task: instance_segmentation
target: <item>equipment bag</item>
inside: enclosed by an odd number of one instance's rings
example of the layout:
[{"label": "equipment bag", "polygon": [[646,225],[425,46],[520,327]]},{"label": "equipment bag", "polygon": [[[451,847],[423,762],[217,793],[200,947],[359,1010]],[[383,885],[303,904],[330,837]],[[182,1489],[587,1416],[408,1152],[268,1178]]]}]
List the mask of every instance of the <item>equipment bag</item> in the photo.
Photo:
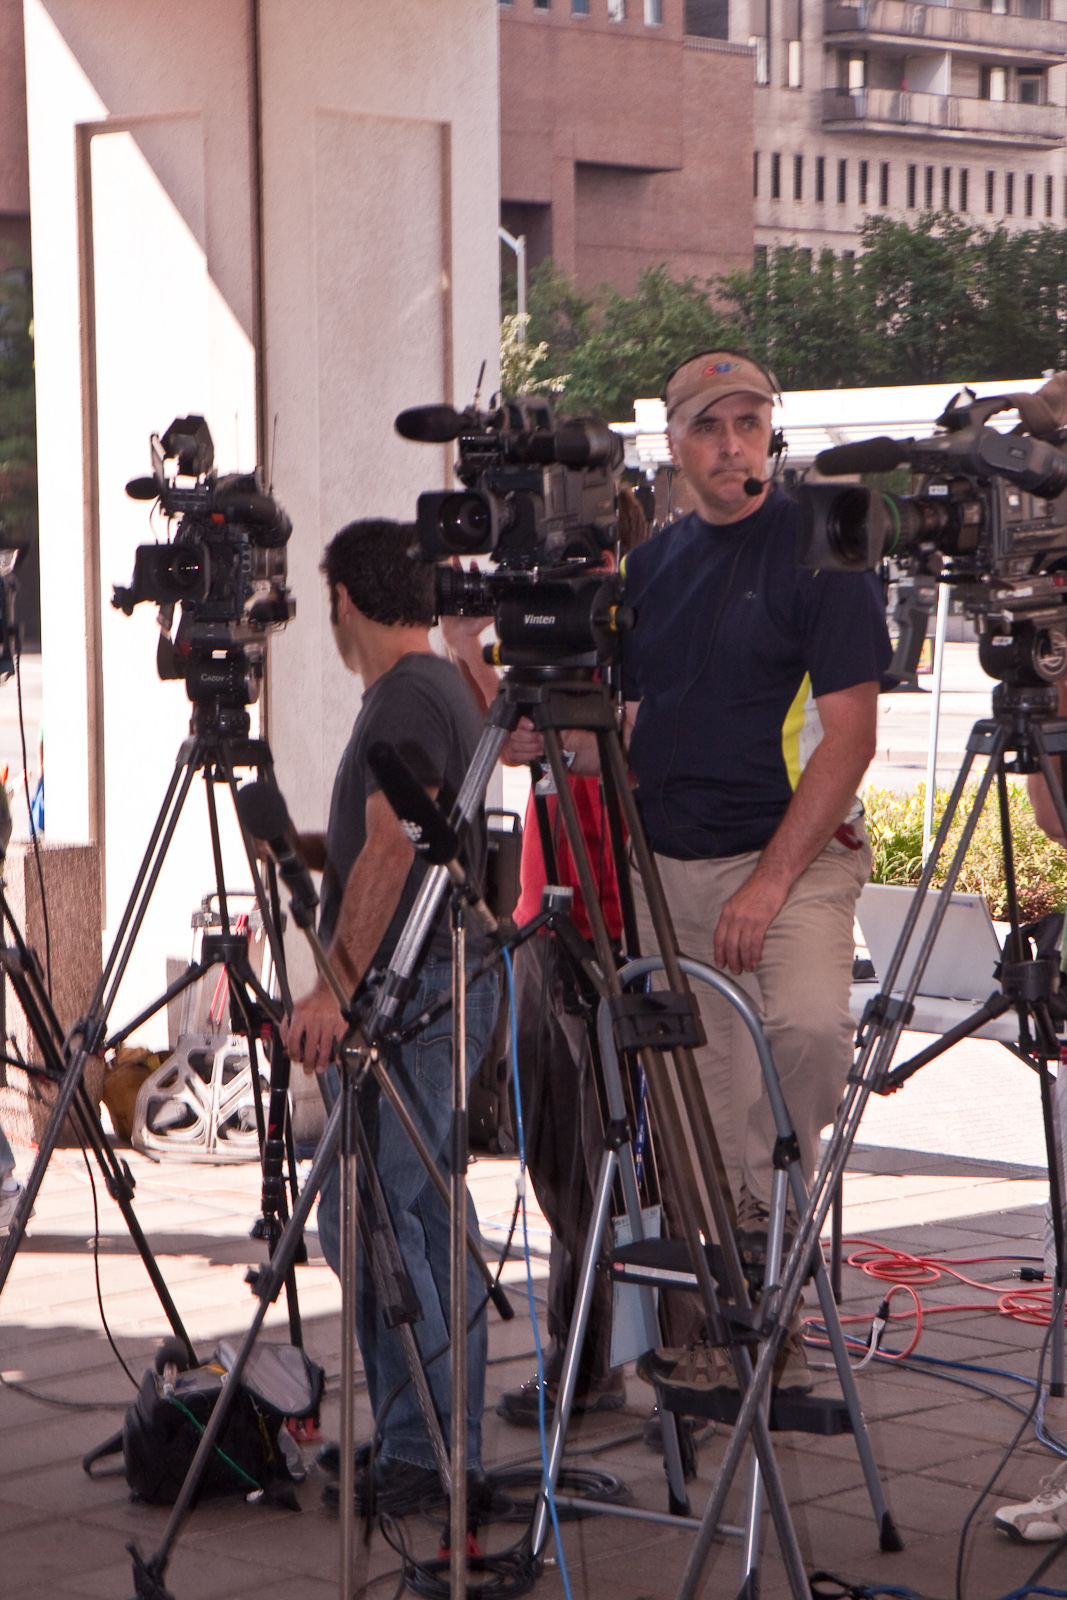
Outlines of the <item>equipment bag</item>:
[{"label": "equipment bag", "polygon": [[[237,1493],[262,1496],[271,1503],[298,1509],[290,1485],[303,1474],[299,1452],[288,1431],[285,1420],[315,1415],[322,1397],[323,1370],[296,1347],[265,1344],[253,1349],[201,1485],[201,1498]],[[94,1462],[121,1450],[131,1498],[151,1504],[173,1504],[186,1477],[204,1429],[227,1380],[235,1352],[223,1343],[206,1365],[180,1372],[157,1357],[157,1369],[146,1370],[137,1399],[127,1410],[122,1431],[85,1457],[82,1468],[91,1476]],[[160,1354],[173,1352],[174,1340]]]}]

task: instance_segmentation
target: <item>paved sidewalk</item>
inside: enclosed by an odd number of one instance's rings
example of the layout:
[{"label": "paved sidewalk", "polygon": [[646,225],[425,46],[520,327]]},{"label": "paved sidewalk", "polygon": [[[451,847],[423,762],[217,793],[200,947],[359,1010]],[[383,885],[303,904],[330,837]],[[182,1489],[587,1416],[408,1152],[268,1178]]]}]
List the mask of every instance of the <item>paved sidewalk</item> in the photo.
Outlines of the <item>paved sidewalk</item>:
[{"label": "paved sidewalk", "polygon": [[[127,1539],[149,1554],[160,1540],[167,1512],[130,1503],[122,1477],[90,1481],[80,1470],[80,1455],[117,1428],[133,1391],[100,1332],[91,1247],[93,1198],[79,1154],[64,1150],[52,1161],[31,1227],[0,1305],[0,1600],[56,1600],[57,1595],[118,1600],[133,1594]],[[932,1374],[875,1365],[858,1378],[888,1496],[908,1546],[902,1555],[881,1555],[851,1439],[775,1436],[806,1563],[869,1582],[903,1584],[949,1600],[959,1527],[1021,1419],[1014,1406],[1030,1401],[1025,1382],[1002,1376],[979,1376],[988,1393],[961,1388]],[[944,1258],[1040,1255],[1042,1174],[1032,1167],[867,1147],[857,1151],[846,1189],[846,1235]],[[139,1212],[191,1334],[202,1349],[244,1330],[252,1311],[243,1272],[263,1254],[247,1233],[259,1209],[257,1169],[153,1165],[131,1152]],[[322,1480],[314,1469],[299,1492],[301,1516],[230,1500],[196,1510],[178,1544],[167,1579],[176,1600],[307,1600],[336,1593],[337,1523],[319,1504]],[[572,1595],[627,1600],[674,1595],[688,1554],[690,1534],[675,1528],[600,1517],[563,1525]],[[1034,1377],[1043,1330],[996,1313],[997,1295],[1011,1287],[1011,1262],[987,1260],[964,1270],[996,1289],[990,1295],[945,1280],[921,1291],[927,1316],[919,1351]],[[100,1195],[102,1296],[116,1344],[138,1377],[168,1329],[114,1205]],[[630,1371],[626,1411],[585,1421],[572,1432],[568,1465],[620,1477],[634,1506],[665,1509],[661,1464],[639,1439],[652,1394]],[[339,1289],[310,1236],[310,1261],[298,1274],[306,1344],[330,1378],[323,1419],[326,1437],[338,1435]],[[1008,1593],[1031,1570],[1041,1552],[1012,1546],[993,1532],[988,1506],[976,1517],[966,1570],[968,1598]],[[533,1371],[532,1337],[518,1263],[510,1264],[516,1320],[491,1319],[490,1403]],[[515,1163],[479,1159],[471,1183],[488,1234],[511,1213]],[[992,1500],[1028,1497],[1052,1462],[1029,1433]],[[536,1435],[508,1427],[489,1410],[486,1421],[485,1461],[492,1468],[536,1455]],[[713,1550],[704,1594],[734,1595],[739,1579],[739,1545],[730,1538]],[[846,1266],[844,1311],[866,1325],[885,1287]],[[703,1505],[728,1434],[722,1429],[701,1447],[692,1503]],[[404,1536],[423,1556],[436,1549],[440,1519],[405,1518]],[[786,1594],[773,1534],[768,1524],[763,1595],[770,1600]],[[371,1578],[396,1570],[397,1557],[377,1533],[362,1555]],[[492,1550],[510,1545],[522,1529],[500,1523],[484,1535]],[[547,1567],[535,1591],[547,1599],[564,1593],[558,1568]],[[285,1309],[280,1303],[268,1317],[268,1337],[285,1339]],[[542,1295],[545,1262],[534,1258],[534,1293]],[[728,1523],[742,1517],[738,1489],[727,1506]],[[901,1348],[914,1323],[893,1330],[892,1346]],[[819,1391],[834,1392],[837,1379],[820,1371]],[[543,1223],[534,1217],[532,1243],[544,1247]],[[370,1428],[365,1399],[357,1421],[361,1437]]]}]

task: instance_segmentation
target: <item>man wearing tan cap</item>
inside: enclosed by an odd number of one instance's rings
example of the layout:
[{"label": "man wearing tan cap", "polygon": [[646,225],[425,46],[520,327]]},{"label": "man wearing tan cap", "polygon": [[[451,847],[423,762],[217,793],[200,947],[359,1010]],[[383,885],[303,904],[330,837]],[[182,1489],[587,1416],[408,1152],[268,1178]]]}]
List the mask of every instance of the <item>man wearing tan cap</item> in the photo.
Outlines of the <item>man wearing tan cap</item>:
[{"label": "man wearing tan cap", "polygon": [[[805,1179],[811,1181],[821,1127],[832,1120],[851,1062],[852,1025],[848,1008],[855,903],[872,863],[857,790],[876,747],[876,695],[891,655],[880,588],[874,575],[815,573],[796,566],[796,507],[767,475],[777,383],[763,367],[731,350],[695,355],[672,373],[666,387],[669,444],[697,507],[633,552],[626,564],[626,597],[637,623],[625,637],[623,676],[639,802],[683,952],[730,972],[759,1005],[799,1141]],[[706,987],[696,984],[708,1044],[697,1058],[738,1211],[741,1253],[758,1266],[765,1250],[775,1131],[749,1035],[732,1008]],[[787,1387],[810,1388],[802,1347],[790,1339],[778,1382]],[[651,922],[638,884],[641,935],[651,944]]]}]

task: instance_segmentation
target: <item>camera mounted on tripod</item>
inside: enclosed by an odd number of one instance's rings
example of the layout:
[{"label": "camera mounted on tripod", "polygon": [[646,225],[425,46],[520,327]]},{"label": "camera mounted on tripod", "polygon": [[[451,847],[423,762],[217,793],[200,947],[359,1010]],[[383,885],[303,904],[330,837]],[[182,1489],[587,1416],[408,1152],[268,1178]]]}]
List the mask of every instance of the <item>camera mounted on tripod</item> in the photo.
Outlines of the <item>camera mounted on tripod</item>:
[{"label": "camera mounted on tripod", "polygon": [[[798,559],[802,566],[837,571],[872,571],[888,560],[897,569],[899,642],[890,672],[903,679],[914,676],[938,582],[950,584],[977,628],[982,669],[1016,688],[1048,685],[1067,673],[1067,394],[1067,375],[1059,374],[1034,394],[1008,394],[977,399],[969,389],[956,394],[936,423],[944,431],[925,439],[878,438],[827,450],[816,457],[815,468],[824,476],[888,472],[906,464],[920,481],[917,494],[898,495],[865,485],[801,484],[798,491],[800,529]],[[1018,427],[1006,434],[989,425],[989,417],[1014,408],[1021,415]]]},{"label": "camera mounted on tripod", "polygon": [[428,443],[459,442],[455,471],[463,489],[420,493],[417,504],[415,558],[440,563],[467,557],[487,557],[497,570],[462,571],[451,565],[439,565],[436,574],[437,615],[494,617],[499,642],[491,648],[492,663],[507,666],[589,668],[615,659],[619,631],[629,619],[621,603],[621,579],[597,571],[619,536],[616,491],[624,455],[622,440],[597,415],[556,416],[548,399],[525,396],[503,400],[487,413],[473,406],[461,412],[446,404],[407,409],[396,418],[395,428],[405,439]]},{"label": "camera mounted on tripod", "polygon": [[[129,616],[137,604],[149,600],[159,607],[160,638],[156,664],[161,679],[184,679],[190,701],[199,707],[238,711],[257,700],[262,682],[266,635],[294,617],[296,605],[286,585],[290,519],[266,488],[260,469],[218,477],[209,427],[201,416],[176,419],[162,436],[150,435],[152,476],[134,479],[126,485],[132,499],[156,501],[166,517],[180,519],[172,541],[138,546],[130,587],[115,586],[112,604]],[[182,607],[177,629],[172,635],[175,605]],[[175,463],[169,477],[166,462]]]}]

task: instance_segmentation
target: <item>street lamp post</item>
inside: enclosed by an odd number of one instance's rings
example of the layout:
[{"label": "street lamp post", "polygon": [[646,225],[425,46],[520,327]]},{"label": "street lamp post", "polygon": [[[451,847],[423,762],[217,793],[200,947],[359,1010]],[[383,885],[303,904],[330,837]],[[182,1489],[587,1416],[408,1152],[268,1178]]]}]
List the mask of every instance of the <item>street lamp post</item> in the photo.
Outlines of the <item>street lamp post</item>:
[{"label": "street lamp post", "polygon": [[[524,319],[526,311],[526,235],[514,236],[501,225],[498,230],[500,241],[513,251],[516,257],[517,273],[517,309],[520,319]],[[521,320],[518,325],[517,338],[518,342],[525,342],[525,321]]]}]

